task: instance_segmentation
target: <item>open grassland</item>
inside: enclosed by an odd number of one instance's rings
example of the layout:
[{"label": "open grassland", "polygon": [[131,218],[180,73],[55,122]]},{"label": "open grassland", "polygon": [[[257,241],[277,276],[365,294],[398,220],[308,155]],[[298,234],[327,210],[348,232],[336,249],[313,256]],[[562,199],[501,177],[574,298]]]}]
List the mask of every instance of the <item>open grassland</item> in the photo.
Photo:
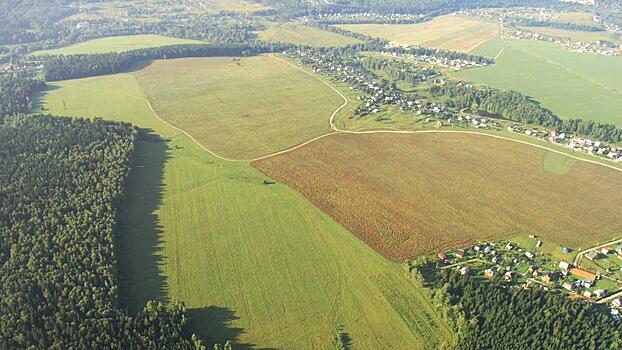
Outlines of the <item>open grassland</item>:
[{"label": "open grassland", "polygon": [[157,113],[163,118],[188,132],[206,147],[222,156],[237,159],[251,159],[293,146],[331,131],[327,116],[342,103],[340,97],[319,81],[272,56],[259,56],[241,59],[223,58],[198,58],[158,61],[136,74],[138,82],[143,88]]},{"label": "open grassland", "polygon": [[151,137],[139,141],[120,220],[119,239],[123,300],[131,310],[138,310],[150,298],[177,299],[184,301],[189,310],[190,328],[210,342],[234,339],[234,349],[331,349],[336,326],[342,324],[358,349],[435,349],[451,338],[449,331],[434,312],[426,291],[406,277],[402,268],[380,256],[293,190],[282,184],[264,185],[266,177],[247,164],[220,161],[201,149],[186,136],[160,122],[150,111],[140,85],[132,73],[109,76],[53,83],[50,90],[40,95],[38,108],[45,106],[50,113],[76,116],[89,115],[131,122],[163,136],[169,142],[163,142]]},{"label": "open grassland", "polygon": [[562,12],[558,14],[557,22],[563,22],[571,23],[589,25],[593,25],[598,24],[594,20],[594,14],[587,12]]},{"label": "open grassland", "polygon": [[607,41],[618,44],[622,43],[622,37],[619,33],[605,32],[594,32],[575,30],[569,30],[550,27],[520,27],[525,30],[548,36],[556,36],[569,38],[575,41]]},{"label": "open grassland", "polygon": [[269,176],[290,185],[383,255],[395,260],[432,253],[443,249],[460,247],[479,240],[515,236],[519,234],[536,234],[552,241],[579,247],[622,233],[622,221],[616,213],[622,197],[622,173],[596,165],[582,162],[569,163],[548,155],[546,150],[480,135],[446,134],[399,134],[334,135],[286,154],[259,161],[252,164]]},{"label": "open grassland", "polygon": [[459,51],[468,52],[485,42],[499,35],[499,28],[498,24],[470,18],[451,15],[445,15],[427,22],[416,24],[364,24],[342,25],[338,26],[344,29],[386,39],[400,45],[414,45]]},{"label": "open grassland", "polygon": [[[556,44],[531,40],[505,40],[506,45],[495,65],[461,71],[454,74],[456,77],[498,88],[516,90],[532,97],[563,118],[580,118],[603,122],[615,123],[618,127],[622,125],[622,57],[617,57],[571,52]],[[486,47],[486,51],[494,51]]]},{"label": "open grassland", "polygon": [[91,40],[58,49],[38,51],[32,55],[54,55],[61,54],[65,55],[78,54],[88,54],[114,52],[122,52],[137,49],[179,44],[197,44],[204,43],[200,41],[175,38],[157,35],[130,35],[126,36],[117,36]]},{"label": "open grassland", "polygon": [[267,29],[257,33],[259,39],[266,41],[280,42],[319,47],[337,47],[360,43],[360,40],[339,34],[307,26],[303,24],[293,23],[269,23]]},{"label": "open grassland", "polygon": [[248,13],[256,11],[263,10],[267,8],[265,5],[253,1],[241,0],[206,0],[206,7],[220,11],[231,11]]}]

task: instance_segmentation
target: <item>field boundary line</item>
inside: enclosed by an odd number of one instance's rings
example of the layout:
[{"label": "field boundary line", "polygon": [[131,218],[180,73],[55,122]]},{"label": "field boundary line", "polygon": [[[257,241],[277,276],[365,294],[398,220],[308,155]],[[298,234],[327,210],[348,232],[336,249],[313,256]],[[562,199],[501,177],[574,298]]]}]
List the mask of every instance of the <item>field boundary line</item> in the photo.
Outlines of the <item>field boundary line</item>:
[{"label": "field boundary line", "polygon": [[579,161],[585,162],[606,167],[617,171],[622,172],[622,168],[596,161],[575,156],[546,146],[502,136],[474,131],[458,130],[380,130],[358,131],[347,130],[341,129],[335,125],[335,118],[338,113],[349,104],[348,98],[331,84],[312,73],[295,65],[288,61],[271,54],[270,56],[285,63],[290,66],[312,77],[327,86],[339,95],[345,102],[332,112],[329,118],[329,123],[332,131],[288,148],[263,156],[252,159],[232,159],[221,156],[212,151],[202,144],[186,131],[172,124],[159,116],[153,107],[149,99],[140,85],[148,107],[155,117],[166,125],[186,136],[204,150],[220,160],[232,162],[245,162],[249,163],[269,158],[291,152],[323,138],[338,134],[413,134],[436,133],[446,133],[469,134],[485,136],[523,144],[542,149],[569,157]]}]

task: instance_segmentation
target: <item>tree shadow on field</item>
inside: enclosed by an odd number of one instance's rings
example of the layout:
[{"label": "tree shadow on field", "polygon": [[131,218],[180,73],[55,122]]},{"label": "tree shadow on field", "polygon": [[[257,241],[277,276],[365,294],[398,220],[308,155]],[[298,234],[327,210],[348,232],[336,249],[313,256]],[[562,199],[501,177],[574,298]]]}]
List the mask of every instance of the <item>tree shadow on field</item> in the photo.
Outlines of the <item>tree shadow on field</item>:
[{"label": "tree shadow on field", "polygon": [[240,336],[244,333],[244,329],[232,327],[231,322],[238,319],[234,311],[228,308],[213,306],[203,308],[199,308],[191,309],[187,312],[189,320],[188,329],[196,334],[205,342],[209,350],[216,343],[224,345],[227,340],[231,340],[234,350],[277,350],[270,348],[257,348],[255,344],[241,343],[239,341]]},{"label": "tree shadow on field", "polygon": [[120,305],[133,314],[143,309],[147,301],[154,300],[169,301],[167,284],[162,272],[165,261],[162,251],[162,243],[163,229],[156,214],[162,203],[164,187],[163,180],[165,164],[169,158],[167,143],[158,135],[147,129],[141,129],[138,136],[129,174],[126,184],[126,192],[119,207],[118,221],[115,246],[118,259],[118,265],[117,274],[120,286]]}]

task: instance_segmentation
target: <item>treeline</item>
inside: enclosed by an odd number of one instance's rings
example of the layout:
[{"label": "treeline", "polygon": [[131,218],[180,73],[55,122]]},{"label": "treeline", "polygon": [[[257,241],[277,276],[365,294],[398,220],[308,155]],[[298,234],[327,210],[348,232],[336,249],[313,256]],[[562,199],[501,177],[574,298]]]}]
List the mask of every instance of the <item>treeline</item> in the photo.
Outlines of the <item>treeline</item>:
[{"label": "treeline", "polygon": [[446,96],[448,99],[447,106],[456,108],[469,109],[476,113],[495,116],[524,124],[538,125],[570,133],[574,133],[604,141],[617,143],[622,141],[622,129],[614,127],[615,125],[577,119],[561,119],[550,111],[516,91],[503,91],[495,89],[481,89],[465,83],[443,85],[436,85],[430,88],[430,93],[434,96]]},{"label": "treeline", "polygon": [[440,75],[440,72],[428,67],[421,67],[401,61],[379,59],[371,57],[362,59],[362,64],[366,69],[378,71],[382,71],[393,80],[399,80],[407,82],[414,86],[433,77]]},{"label": "treeline", "polygon": [[184,327],[186,317],[183,305],[175,304],[168,308],[157,302],[149,302],[143,311],[132,317],[120,309],[119,302],[114,232],[117,219],[117,207],[125,191],[125,180],[133,150],[136,133],[130,125],[99,120],[92,121],[36,115],[7,117],[0,131],[0,241],[0,349],[205,349],[200,341],[187,336]]},{"label": "treeline", "polygon": [[434,16],[463,9],[524,6],[529,7],[559,7],[560,3],[556,0],[344,0],[333,2],[312,2],[304,0],[257,0],[272,6],[275,10],[266,11],[265,14],[275,15],[288,18],[303,16],[314,16],[322,14],[349,14],[366,12],[385,15],[398,14],[422,14]]},{"label": "treeline", "polygon": [[527,350],[556,350],[560,349],[575,350],[595,349],[602,350],[622,349],[622,328],[619,321],[611,318],[607,309],[599,310],[596,306],[580,301],[573,301],[566,296],[552,292],[535,289],[524,290],[516,288],[508,288],[497,281],[484,283],[468,276],[462,276],[459,272],[448,270],[438,273],[434,299],[443,301],[450,313],[459,314],[457,321],[461,323],[461,330],[454,348],[463,349],[508,350],[514,349]]},{"label": "treeline", "polygon": [[593,32],[599,32],[604,31],[603,27],[592,25],[567,22],[547,21],[536,20],[530,19],[526,19],[522,20],[514,21],[512,23],[513,25],[533,27],[548,27],[562,29],[567,30],[571,30]]},{"label": "treeline", "polygon": [[129,70],[140,62],[156,59],[169,59],[185,57],[245,56],[268,52],[281,51],[285,48],[279,44],[257,44],[253,45],[235,44],[220,45],[216,44],[187,44],[183,45],[173,45],[160,47],[139,49],[120,53],[89,54],[64,56],[62,55],[45,58],[44,70],[45,81],[54,81],[112,74]]},{"label": "treeline", "polygon": [[459,52],[455,51],[451,51],[439,49],[420,47],[396,47],[386,50],[393,53],[402,54],[409,54],[417,56],[427,56],[439,58],[444,58],[450,60],[462,60],[472,62],[479,64],[484,65],[494,64],[494,60],[486,57]]},{"label": "treeline", "polygon": [[30,110],[32,102],[32,97],[35,92],[42,90],[46,87],[45,83],[39,80],[31,78],[23,78],[7,76],[0,76],[0,123],[1,125],[4,115],[14,115],[27,112]]}]

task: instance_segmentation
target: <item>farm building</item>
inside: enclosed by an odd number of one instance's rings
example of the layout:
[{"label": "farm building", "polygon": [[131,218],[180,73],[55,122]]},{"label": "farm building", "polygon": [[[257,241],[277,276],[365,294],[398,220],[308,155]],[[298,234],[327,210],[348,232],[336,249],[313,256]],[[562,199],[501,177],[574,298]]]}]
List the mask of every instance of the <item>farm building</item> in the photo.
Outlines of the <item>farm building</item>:
[{"label": "farm building", "polygon": [[540,240],[539,239],[536,243],[536,247],[538,247],[538,248],[542,246],[542,241]]},{"label": "farm building", "polygon": [[594,260],[598,257],[598,253],[597,252],[592,250],[585,254],[585,257],[590,260]]},{"label": "farm building", "polygon": [[531,252],[527,251],[526,253],[525,251],[525,256],[530,259],[532,259],[536,256]]},{"label": "farm building", "polygon": [[577,268],[573,268],[569,270],[571,274],[584,280],[589,280],[587,281],[594,282],[596,279],[596,275],[587,271]]}]

